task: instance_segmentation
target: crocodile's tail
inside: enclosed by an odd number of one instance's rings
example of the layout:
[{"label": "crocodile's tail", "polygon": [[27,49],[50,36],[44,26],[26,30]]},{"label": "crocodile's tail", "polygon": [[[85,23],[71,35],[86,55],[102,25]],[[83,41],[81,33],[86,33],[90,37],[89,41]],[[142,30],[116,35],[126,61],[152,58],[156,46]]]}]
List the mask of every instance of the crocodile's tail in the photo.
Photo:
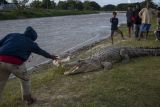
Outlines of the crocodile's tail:
[{"label": "crocodile's tail", "polygon": [[127,48],[126,50],[128,55],[131,57],[145,56],[160,56],[160,47],[139,47],[135,48]]}]

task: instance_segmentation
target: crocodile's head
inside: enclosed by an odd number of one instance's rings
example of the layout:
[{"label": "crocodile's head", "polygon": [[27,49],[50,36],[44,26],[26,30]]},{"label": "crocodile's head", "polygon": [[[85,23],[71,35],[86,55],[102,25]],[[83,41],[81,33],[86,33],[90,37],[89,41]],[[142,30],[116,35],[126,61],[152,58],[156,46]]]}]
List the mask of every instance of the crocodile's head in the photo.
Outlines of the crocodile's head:
[{"label": "crocodile's head", "polygon": [[95,70],[100,67],[99,65],[89,62],[85,60],[77,60],[79,61],[75,61],[67,64],[64,66],[68,66],[70,68],[66,73],[65,71],[64,75],[72,75],[81,73],[85,72],[89,72]]},{"label": "crocodile's head", "polygon": [[68,63],[63,66],[71,68],[66,72],[65,71],[64,75],[68,75],[77,74],[83,72],[84,72],[88,65],[89,64],[84,61],[86,60],[80,60],[76,61],[73,62],[69,63]]}]

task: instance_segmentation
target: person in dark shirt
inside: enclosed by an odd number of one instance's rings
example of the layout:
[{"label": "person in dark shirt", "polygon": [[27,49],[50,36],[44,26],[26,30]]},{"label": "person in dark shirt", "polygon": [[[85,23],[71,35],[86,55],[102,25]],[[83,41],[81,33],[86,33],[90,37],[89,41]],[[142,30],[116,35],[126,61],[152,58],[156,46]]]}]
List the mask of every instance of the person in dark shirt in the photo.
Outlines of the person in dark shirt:
[{"label": "person in dark shirt", "polygon": [[135,38],[138,39],[140,33],[141,19],[139,16],[139,13],[141,9],[140,10],[140,5],[136,5],[135,10],[133,12],[134,23],[135,25],[134,24],[135,30]]},{"label": "person in dark shirt", "polygon": [[23,100],[30,104],[34,103],[37,100],[31,95],[30,82],[30,78],[29,74],[26,69],[24,62],[28,59],[32,52],[43,56],[50,59],[58,61],[58,57],[50,54],[44,50],[40,48],[36,42],[34,42],[37,38],[37,34],[35,30],[31,27],[27,27],[25,32],[23,34],[17,33],[11,33],[6,36],[2,39],[0,41],[0,97],[1,99],[1,94],[9,77],[11,73],[13,74],[21,80],[22,94],[22,96]]},{"label": "person in dark shirt", "polygon": [[114,17],[110,18],[111,26],[111,35],[112,45],[113,43],[113,36],[115,32],[120,33],[122,37],[122,39],[124,39],[122,31],[118,28],[118,22],[119,24],[118,19],[117,17],[116,19],[117,12],[113,12],[113,16]]},{"label": "person in dark shirt", "polygon": [[128,29],[129,37],[131,37],[131,33],[133,28],[133,19],[132,21],[133,16],[133,12],[131,8],[132,7],[128,7],[128,9],[126,13],[127,25]]},{"label": "person in dark shirt", "polygon": [[157,28],[155,32],[156,41],[160,40],[160,8],[159,6],[157,13]]}]

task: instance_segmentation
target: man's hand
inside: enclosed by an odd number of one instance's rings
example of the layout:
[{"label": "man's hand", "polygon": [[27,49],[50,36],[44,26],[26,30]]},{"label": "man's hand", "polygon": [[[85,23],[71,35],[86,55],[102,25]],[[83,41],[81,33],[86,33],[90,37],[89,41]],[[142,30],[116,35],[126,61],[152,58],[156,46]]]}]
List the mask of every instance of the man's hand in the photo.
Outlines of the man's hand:
[{"label": "man's hand", "polygon": [[69,61],[70,61],[70,56],[67,57],[63,59],[60,59],[58,56],[56,60],[53,60],[53,64],[57,66],[63,65],[61,64]]},{"label": "man's hand", "polygon": [[53,63],[54,65],[59,66],[61,65],[61,61],[59,57],[60,56],[52,55]]},{"label": "man's hand", "polygon": [[55,60],[53,60],[53,65],[56,65],[57,67],[61,65],[61,60],[59,59]]},{"label": "man's hand", "polygon": [[58,60],[59,58],[59,56],[53,55],[52,56],[53,61],[54,60]]}]

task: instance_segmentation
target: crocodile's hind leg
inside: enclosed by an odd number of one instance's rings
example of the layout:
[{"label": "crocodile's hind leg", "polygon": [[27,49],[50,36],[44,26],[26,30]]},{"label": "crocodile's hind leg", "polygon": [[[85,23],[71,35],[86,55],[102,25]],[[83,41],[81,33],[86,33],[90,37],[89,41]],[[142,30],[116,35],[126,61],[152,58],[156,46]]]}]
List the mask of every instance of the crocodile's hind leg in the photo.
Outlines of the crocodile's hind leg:
[{"label": "crocodile's hind leg", "polygon": [[112,65],[113,66],[111,62],[103,62],[101,63],[104,68],[105,69],[109,70],[112,69]]},{"label": "crocodile's hind leg", "polygon": [[122,58],[122,63],[128,63],[130,60],[130,58],[129,58],[127,50],[123,49],[121,49],[120,52],[120,54]]}]

